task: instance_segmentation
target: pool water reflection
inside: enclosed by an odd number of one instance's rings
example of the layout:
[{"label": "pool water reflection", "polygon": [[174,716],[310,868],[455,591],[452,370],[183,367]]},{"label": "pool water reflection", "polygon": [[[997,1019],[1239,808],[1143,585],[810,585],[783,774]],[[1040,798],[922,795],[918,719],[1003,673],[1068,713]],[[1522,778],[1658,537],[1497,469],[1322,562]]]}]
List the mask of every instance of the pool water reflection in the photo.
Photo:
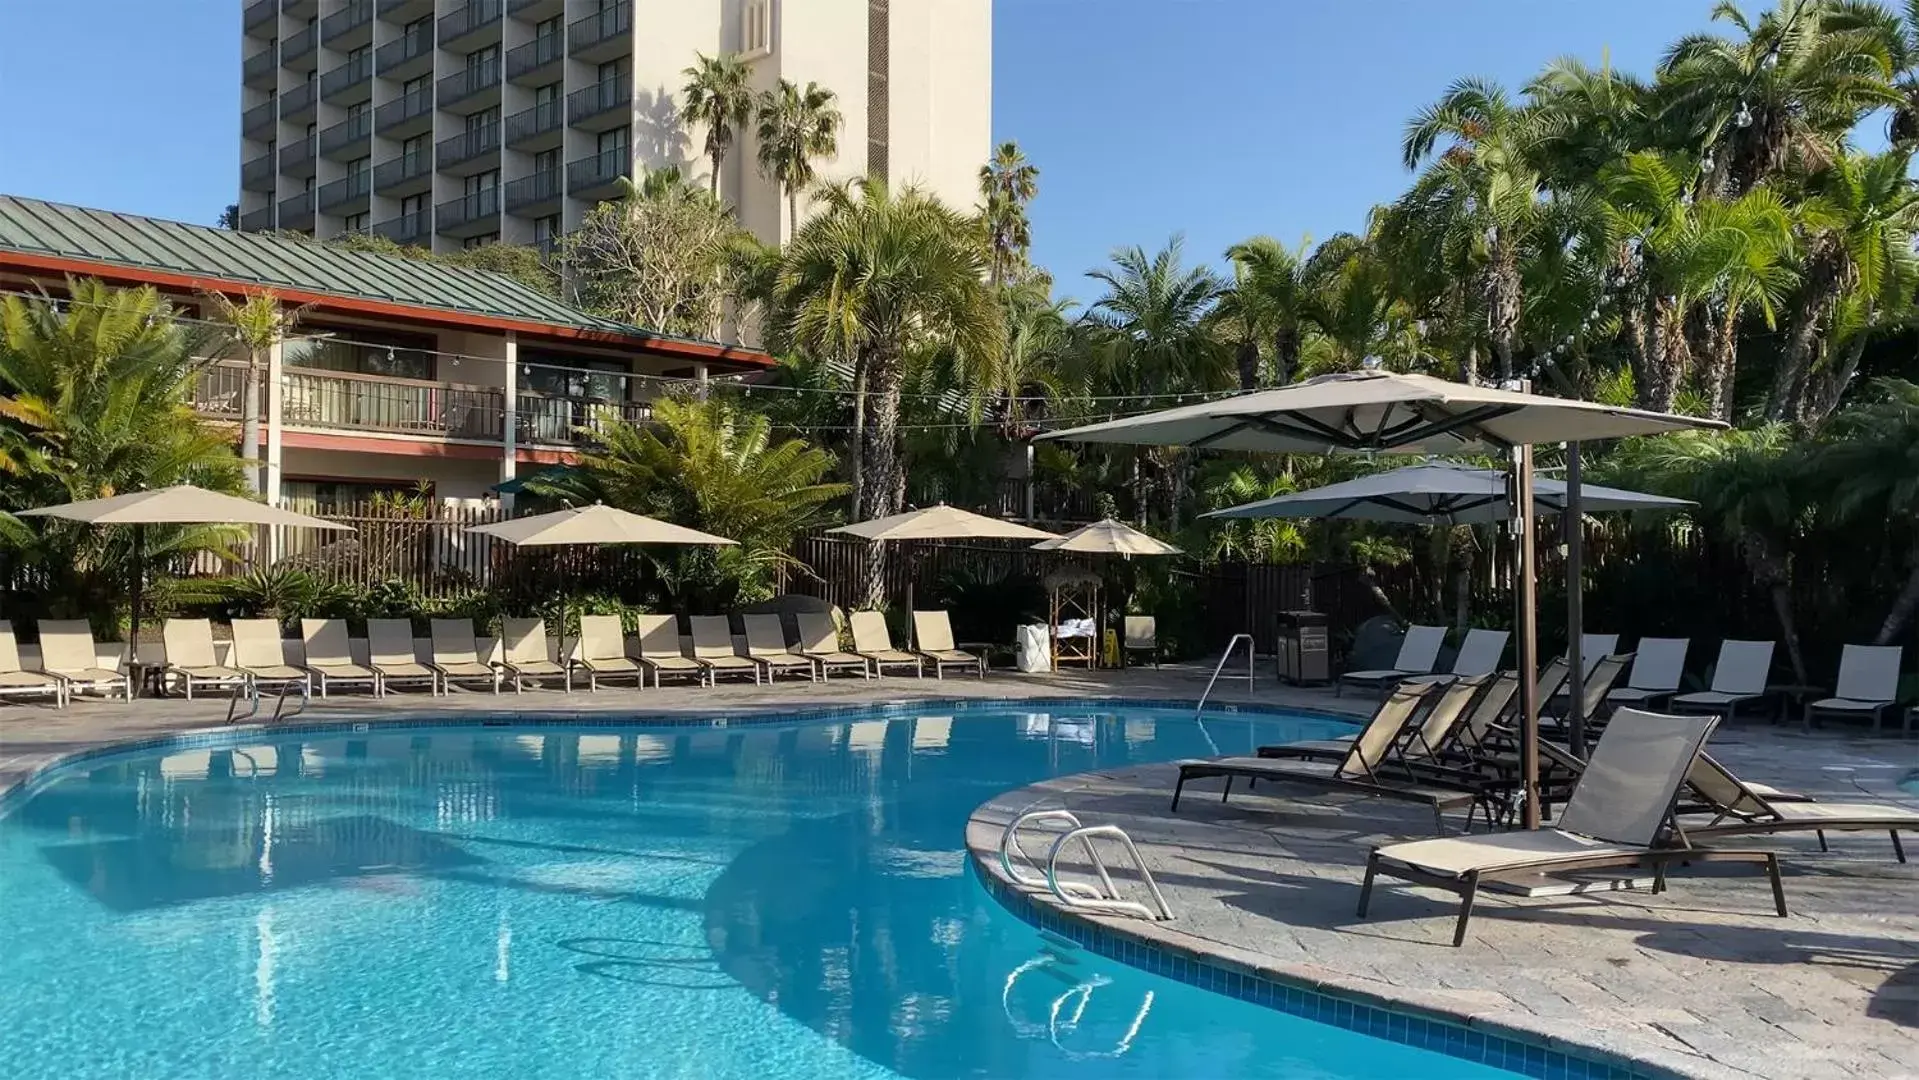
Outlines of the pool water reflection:
[{"label": "pool water reflection", "polygon": [[1199,726],[1188,713],[1140,708],[1061,714],[980,707],[930,715],[719,729],[458,728],[296,736],[237,747],[120,758],[63,776],[0,819],[0,1053],[12,1076],[493,1077],[742,1076],[998,1077],[1499,1075],[1484,1067],[1288,1017],[1055,944],[996,906],[967,869],[961,835],[968,812],[995,793],[1053,775],[1337,733],[1339,722],[1307,717],[1218,716]]}]

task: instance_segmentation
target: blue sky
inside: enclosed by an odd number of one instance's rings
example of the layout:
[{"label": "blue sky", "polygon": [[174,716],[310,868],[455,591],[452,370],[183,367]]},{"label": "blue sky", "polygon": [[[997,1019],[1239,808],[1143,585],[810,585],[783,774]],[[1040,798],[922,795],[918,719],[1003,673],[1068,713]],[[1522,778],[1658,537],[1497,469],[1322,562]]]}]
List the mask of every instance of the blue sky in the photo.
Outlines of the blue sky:
[{"label": "blue sky", "polygon": [[[1711,0],[995,0],[995,136],[1017,139],[1042,171],[1041,194],[1033,209],[1037,261],[1053,270],[1063,293],[1085,295],[1084,273],[1119,245],[1157,246],[1184,232],[1190,259],[1215,260],[1226,244],[1266,232],[1288,241],[1359,227],[1369,206],[1394,196],[1407,181],[1396,151],[1404,120],[1461,74],[1484,75],[1517,85],[1555,55],[1573,54],[1644,72],[1675,36],[1705,26]],[[234,0],[0,0],[0,101],[7,102],[7,149],[0,157],[0,191],[211,224],[237,188],[238,17]]]}]

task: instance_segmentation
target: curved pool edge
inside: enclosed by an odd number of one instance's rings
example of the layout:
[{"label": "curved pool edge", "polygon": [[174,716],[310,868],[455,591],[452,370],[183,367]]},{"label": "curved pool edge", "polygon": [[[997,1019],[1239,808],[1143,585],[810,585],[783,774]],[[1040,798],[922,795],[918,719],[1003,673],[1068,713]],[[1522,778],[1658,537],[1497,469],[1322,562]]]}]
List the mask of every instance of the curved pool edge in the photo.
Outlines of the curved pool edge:
[{"label": "curved pool edge", "polygon": [[1581,1040],[1580,1033],[1526,1024],[1521,1018],[1464,1010],[1435,995],[1355,977],[1324,967],[1290,964],[1184,932],[1173,925],[1067,908],[1047,895],[1013,882],[999,864],[999,846],[1005,821],[1069,792],[1097,773],[1081,773],[998,794],[973,810],[966,827],[966,843],[973,875],[998,904],[1021,921],[1103,957],[1183,983],[1302,1018],[1535,1077],[1574,1077],[1610,1080],[1729,1080],[1748,1075],[1702,1059],[1620,1041],[1605,1043]]}]

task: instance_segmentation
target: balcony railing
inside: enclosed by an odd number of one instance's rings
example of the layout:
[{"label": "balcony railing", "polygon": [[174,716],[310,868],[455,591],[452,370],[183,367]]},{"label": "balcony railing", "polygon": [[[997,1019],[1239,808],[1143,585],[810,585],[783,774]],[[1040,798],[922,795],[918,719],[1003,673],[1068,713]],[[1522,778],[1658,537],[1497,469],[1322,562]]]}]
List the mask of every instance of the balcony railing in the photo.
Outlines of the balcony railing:
[{"label": "balcony railing", "polygon": [[278,223],[280,228],[287,229],[311,228],[313,222],[314,204],[314,192],[307,191],[280,201],[278,208]]},{"label": "balcony railing", "polygon": [[377,69],[384,74],[416,58],[430,54],[435,48],[432,26],[429,22],[423,29],[409,30],[394,40],[380,46],[376,51]]},{"label": "balcony railing", "polygon": [[505,208],[510,212],[525,206],[557,199],[561,194],[560,174],[558,168],[538,172],[527,177],[509,182],[504,189]]},{"label": "balcony railing", "polygon": [[330,41],[350,31],[370,23],[373,17],[374,6],[372,0],[353,0],[348,6],[323,19],[320,24],[321,40]]},{"label": "balcony railing", "polygon": [[459,72],[441,79],[438,84],[438,104],[442,108],[489,89],[497,88],[501,80],[501,64],[496,60],[470,66]]},{"label": "balcony railing", "polygon": [[524,445],[576,446],[592,442],[595,435],[613,427],[644,423],[651,419],[651,408],[647,403],[630,401],[607,401],[590,399],[539,395],[522,390],[517,399],[517,441]]},{"label": "balcony railing", "polygon": [[401,156],[376,166],[373,174],[375,186],[384,189],[407,180],[416,178],[430,173],[432,169],[431,156],[422,151]]},{"label": "balcony railing", "polygon": [[448,44],[491,23],[500,21],[504,9],[503,0],[471,0],[465,5],[438,20],[439,41],[443,44]]},{"label": "balcony railing", "polygon": [[296,117],[314,106],[316,99],[317,81],[308,81],[297,86],[283,94],[280,99],[280,115],[283,120]]},{"label": "balcony railing", "polygon": [[279,65],[275,46],[268,46],[247,57],[243,64],[243,82],[248,85],[272,75]]},{"label": "balcony railing", "polygon": [[430,436],[498,443],[504,440],[504,390],[352,373],[287,370],[283,376],[282,417],[287,426]]},{"label": "balcony railing", "polygon": [[[244,362],[216,361],[200,369],[195,381],[192,402],[195,411],[206,416],[238,419],[244,415],[244,395],[247,367]],[[257,415],[264,417],[265,409],[263,404]],[[256,385],[256,396],[263,387]]]},{"label": "balcony railing", "polygon": [[269,206],[242,215],[239,222],[241,231],[253,232],[264,231],[273,228],[273,209]]},{"label": "balcony railing", "polygon": [[453,229],[468,223],[497,217],[500,211],[500,190],[495,186],[440,203],[435,208],[436,227],[441,230]]},{"label": "balcony railing", "polygon": [[426,237],[430,230],[429,212],[421,210],[395,217],[375,224],[372,228],[371,232],[400,244],[412,244]]},{"label": "balcony railing", "polygon": [[558,61],[565,56],[563,36],[554,32],[537,36],[534,40],[509,50],[505,55],[507,78],[514,79]]},{"label": "balcony railing", "polygon": [[276,117],[276,101],[270,100],[243,112],[242,119],[243,134],[249,137],[261,137],[273,128]]},{"label": "balcony railing", "polygon": [[632,5],[630,0],[620,0],[615,4],[604,7],[598,12],[576,20],[569,24],[567,37],[571,50],[576,53],[590,46],[629,32],[632,27]]},{"label": "balcony railing", "polygon": [[373,58],[370,53],[363,53],[323,74],[320,81],[320,91],[323,98],[329,99],[347,89],[370,79],[373,71]]},{"label": "balcony railing", "polygon": [[275,161],[272,154],[263,154],[244,163],[241,171],[242,189],[271,193],[273,189],[273,179],[276,173]]},{"label": "balcony railing", "polygon": [[244,9],[243,18],[243,28],[249,30],[277,17],[279,6],[278,0],[257,0]]},{"label": "balcony railing", "polygon": [[318,205],[321,210],[329,210],[357,199],[363,202],[370,195],[372,184],[370,171],[362,170],[347,177],[324,184],[318,190]]},{"label": "balcony railing", "polygon": [[618,178],[631,176],[632,156],[629,150],[610,150],[569,163],[567,167],[568,188],[573,191],[609,183]]},{"label": "balcony railing", "polygon": [[505,120],[505,137],[508,144],[515,144],[558,129],[562,121],[562,102],[555,99],[511,115]]},{"label": "balcony railing", "polygon": [[576,124],[589,117],[624,107],[631,107],[632,97],[630,80],[625,76],[611,78],[567,95],[567,115],[569,123]]},{"label": "balcony railing", "polygon": [[374,117],[371,110],[365,110],[321,131],[318,136],[318,149],[323,156],[357,144],[363,146],[371,132]]},{"label": "balcony railing", "polygon": [[496,121],[486,125],[440,141],[436,147],[437,168],[444,168],[491,153],[497,153],[500,147],[501,124]]},{"label": "balcony railing", "polygon": [[279,166],[281,172],[296,173],[312,164],[316,154],[315,139],[304,138],[279,150]]},{"label": "balcony railing", "polygon": [[280,62],[281,66],[290,65],[312,54],[318,43],[316,26],[308,26],[283,41],[280,50]]},{"label": "balcony railing", "polygon": [[381,128],[392,128],[405,121],[431,113],[434,108],[433,94],[430,88],[422,87],[378,107],[376,111],[376,125]]}]

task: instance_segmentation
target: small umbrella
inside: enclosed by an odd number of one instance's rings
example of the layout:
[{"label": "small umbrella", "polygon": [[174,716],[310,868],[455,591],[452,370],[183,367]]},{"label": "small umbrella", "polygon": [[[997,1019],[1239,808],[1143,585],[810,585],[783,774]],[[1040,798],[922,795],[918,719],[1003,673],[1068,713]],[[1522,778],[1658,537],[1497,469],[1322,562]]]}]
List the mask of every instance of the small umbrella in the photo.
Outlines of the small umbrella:
[{"label": "small umbrella", "polygon": [[[1056,540],[1057,535],[1023,525],[974,513],[941,503],[934,506],[857,523],[828,530],[829,534],[846,535],[874,542],[928,541],[982,539],[1039,540]],[[908,574],[907,607],[912,610],[914,589],[913,575]],[[909,645],[912,639],[909,619]]]},{"label": "small umbrella", "polygon": [[[1202,514],[1206,518],[1333,518],[1417,524],[1467,524],[1510,520],[1512,508],[1507,475],[1499,471],[1445,463],[1429,462]],[[1689,501],[1593,485],[1582,485],[1582,511],[1623,511],[1645,509],[1670,509],[1692,505]],[[1558,480],[1535,478],[1534,497],[1536,513],[1560,513],[1566,508],[1567,484]]]},{"label": "small umbrella", "polygon": [[353,531],[350,526],[277,508],[265,504],[188,485],[175,486],[22,511],[19,515],[51,517],[96,525],[130,525],[133,530],[133,579],[131,593],[129,663],[134,661],[142,615],[145,568],[145,525],[160,524],[263,525]]},{"label": "small umbrella", "polygon": [[1181,550],[1133,527],[1109,518],[1080,528],[1055,539],[1044,540],[1033,545],[1034,550],[1129,556],[1166,556],[1182,554]]}]

